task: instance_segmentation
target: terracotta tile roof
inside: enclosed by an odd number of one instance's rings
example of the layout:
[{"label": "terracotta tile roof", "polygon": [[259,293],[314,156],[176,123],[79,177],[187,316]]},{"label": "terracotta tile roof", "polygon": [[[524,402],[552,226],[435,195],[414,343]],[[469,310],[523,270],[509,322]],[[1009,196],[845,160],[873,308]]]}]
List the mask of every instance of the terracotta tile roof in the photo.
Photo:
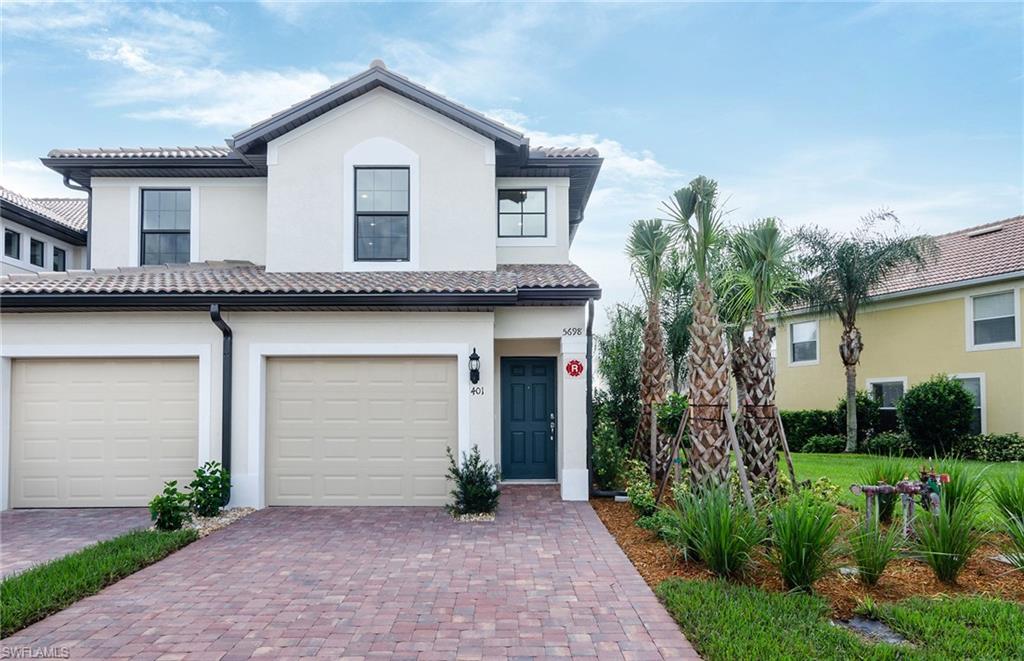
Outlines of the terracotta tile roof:
[{"label": "terracotta tile roof", "polygon": [[0,200],[21,208],[43,218],[78,231],[85,231],[87,223],[87,198],[29,198],[4,187],[0,185]]},{"label": "terracotta tile roof", "polygon": [[225,146],[202,146],[182,147],[127,147],[105,148],[54,149],[49,152],[48,158],[75,158],[92,159],[101,158],[114,160],[119,159],[174,158],[222,158],[235,157],[231,149]]},{"label": "terracotta tile roof", "polygon": [[154,266],[88,271],[70,271],[66,273],[16,274],[0,277],[0,295],[41,294],[351,294],[516,293],[519,289],[596,288],[598,284],[576,265],[503,265],[494,271],[433,271],[335,272],[266,272],[265,267],[246,262],[206,262],[183,265]]},{"label": "terracotta tile roof", "polygon": [[873,295],[888,295],[983,278],[1024,271],[1024,215],[1002,220],[934,237],[937,249],[936,253],[923,270],[905,269],[892,275]]},{"label": "terracotta tile roof", "polygon": [[598,150],[593,147],[554,147],[539,146],[530,148],[530,158],[597,158],[600,156]]}]

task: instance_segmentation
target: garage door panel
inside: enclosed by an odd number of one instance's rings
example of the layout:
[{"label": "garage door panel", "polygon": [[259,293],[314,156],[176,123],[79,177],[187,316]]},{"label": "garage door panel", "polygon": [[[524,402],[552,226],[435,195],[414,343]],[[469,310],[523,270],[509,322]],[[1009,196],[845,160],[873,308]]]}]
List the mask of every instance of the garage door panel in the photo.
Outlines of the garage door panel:
[{"label": "garage door panel", "polygon": [[[360,505],[444,504],[448,489],[444,478],[447,468],[445,448],[455,446],[457,434],[456,359],[436,357],[306,357],[268,359],[267,373],[267,492],[270,505]],[[301,416],[283,403],[305,402],[306,409]],[[309,440],[310,447],[299,450],[291,441],[298,436]]]},{"label": "garage door panel", "polygon": [[143,506],[171,479],[188,482],[197,464],[198,408],[198,365],[195,359],[83,359],[16,359],[12,364],[11,463],[11,500],[14,507],[62,507]]}]

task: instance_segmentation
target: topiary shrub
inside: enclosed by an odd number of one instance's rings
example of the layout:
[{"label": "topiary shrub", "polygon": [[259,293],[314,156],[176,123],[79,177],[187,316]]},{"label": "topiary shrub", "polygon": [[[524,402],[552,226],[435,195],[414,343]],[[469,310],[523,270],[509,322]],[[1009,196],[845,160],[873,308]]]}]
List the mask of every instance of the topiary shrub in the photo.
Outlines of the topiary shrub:
[{"label": "topiary shrub", "polygon": [[838,434],[845,429],[845,421],[841,429],[836,427],[835,418],[833,411],[811,409],[803,410],[780,411],[780,415],[791,452],[801,452],[809,439],[814,436]]},{"label": "topiary shrub", "polygon": [[180,530],[190,516],[190,507],[188,495],[180,492],[177,487],[177,481],[173,480],[165,483],[162,493],[155,496],[149,503],[149,508],[154,525],[158,530],[167,531]]},{"label": "topiary shrub", "polygon": [[[866,440],[878,430],[880,421],[880,406],[878,401],[868,392],[864,390],[857,390],[856,397],[857,432],[858,447],[862,448]],[[846,430],[846,398],[842,397],[838,402],[836,407],[833,411],[834,421],[837,434],[845,436]]]},{"label": "topiary shrub", "polygon": [[907,434],[903,432],[882,432],[868,438],[863,447],[864,451],[869,454],[884,456],[901,457],[914,456],[914,446]]},{"label": "topiary shrub", "polygon": [[817,435],[808,439],[801,452],[818,453],[840,453],[844,451],[846,446],[846,441],[845,437],[837,435]]},{"label": "topiary shrub", "polygon": [[200,517],[210,517],[217,516],[220,512],[222,507],[227,504],[230,496],[230,475],[219,462],[210,461],[194,471],[195,478],[189,485],[190,490],[189,499],[192,510]]},{"label": "topiary shrub", "polygon": [[594,430],[592,464],[594,478],[596,486],[602,490],[611,490],[620,488],[626,460],[628,455],[628,450],[621,445],[614,426],[607,420],[599,420]]},{"label": "topiary shrub", "polygon": [[966,459],[975,459],[990,462],[1024,461],[1024,437],[1016,433],[992,434],[965,436],[955,447],[955,453],[960,457]]},{"label": "topiary shrub", "polygon": [[946,375],[938,375],[914,386],[907,391],[896,406],[901,424],[913,442],[916,451],[920,456],[943,457],[951,453],[959,441],[970,432],[975,404],[972,395],[956,380]]},{"label": "topiary shrub", "polygon": [[497,509],[500,494],[499,483],[500,477],[496,467],[482,459],[478,446],[474,445],[469,454],[463,454],[462,466],[457,465],[456,459],[450,448],[447,449],[450,464],[447,478],[455,483],[450,493],[454,501],[445,507],[454,517],[469,514],[491,514]]}]

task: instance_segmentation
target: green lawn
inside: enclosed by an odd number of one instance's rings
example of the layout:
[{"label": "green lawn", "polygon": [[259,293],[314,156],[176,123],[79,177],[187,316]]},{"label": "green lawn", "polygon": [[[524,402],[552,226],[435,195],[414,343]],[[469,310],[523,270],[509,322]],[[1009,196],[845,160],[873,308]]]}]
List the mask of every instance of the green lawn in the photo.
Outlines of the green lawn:
[{"label": "green lawn", "polygon": [[78,551],[7,578],[0,582],[0,637],[6,637],[30,624],[46,617],[159,560],[198,538],[197,532],[191,528],[172,532],[163,532],[152,530],[137,530],[84,548]]},{"label": "green lawn", "polygon": [[914,600],[878,606],[874,615],[912,642],[914,647],[898,647],[882,644],[872,644],[844,629],[830,624],[827,604],[822,598],[800,594],[769,593],[757,588],[735,585],[720,581],[706,582],[671,579],[659,585],[657,592],[690,641],[704,658],[714,661],[721,659],[951,659],[1017,659],[1024,647],[1024,609],[1013,603],[977,598]]},{"label": "green lawn", "polygon": [[[870,455],[852,454],[833,454],[793,453],[794,467],[798,480],[813,480],[824,476],[841,487],[840,494],[841,502],[849,506],[863,509],[865,496],[854,496],[849,489],[850,485],[863,482],[861,475],[874,458]],[[977,470],[984,470],[986,476],[1009,475],[1024,470],[1024,464],[1008,462],[998,463],[990,463],[968,460],[965,464]],[[905,462],[908,474],[915,477],[923,462],[917,459],[907,458]],[[982,515],[991,517],[994,513],[987,501]],[[786,471],[784,459],[780,457],[780,470]]]}]

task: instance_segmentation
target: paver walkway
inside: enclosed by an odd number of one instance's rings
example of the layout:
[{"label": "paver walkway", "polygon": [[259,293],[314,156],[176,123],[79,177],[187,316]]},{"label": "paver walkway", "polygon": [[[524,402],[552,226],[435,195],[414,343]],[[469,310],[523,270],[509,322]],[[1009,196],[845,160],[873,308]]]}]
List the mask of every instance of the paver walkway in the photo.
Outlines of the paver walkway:
[{"label": "paver walkway", "polygon": [[281,658],[304,656],[431,659],[575,656],[582,658],[696,658],[696,654],[587,503],[564,503],[553,486],[506,487],[497,522],[456,523],[438,508],[268,508],[194,544],[4,641],[3,645],[70,649],[72,658]]},{"label": "paver walkway", "polygon": [[115,537],[132,529],[148,527],[151,523],[147,508],[90,508],[86,509],[43,509],[9,510],[0,512],[0,577],[19,572],[34,565],[63,556],[93,543]]}]

